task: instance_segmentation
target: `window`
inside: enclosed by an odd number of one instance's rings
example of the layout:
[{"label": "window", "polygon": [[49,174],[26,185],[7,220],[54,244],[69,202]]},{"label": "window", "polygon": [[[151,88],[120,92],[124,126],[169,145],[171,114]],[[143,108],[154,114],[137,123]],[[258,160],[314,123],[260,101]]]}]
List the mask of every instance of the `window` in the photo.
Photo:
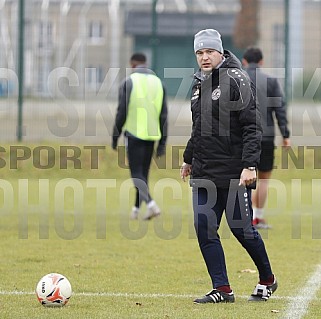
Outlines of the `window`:
[{"label": "window", "polygon": [[86,69],[86,81],[87,87],[91,90],[95,90],[97,91],[104,80],[104,76],[103,67],[101,66],[95,67],[91,66],[87,68]]},{"label": "window", "polygon": [[45,22],[41,21],[39,25],[39,48],[42,49],[52,49],[53,45],[53,26],[51,22]]},{"label": "window", "polygon": [[103,25],[101,21],[93,21],[89,23],[89,38],[90,38],[92,42],[101,42],[103,39]]},{"label": "window", "polygon": [[284,67],[285,58],[284,57],[285,52],[284,35],[284,26],[279,24],[275,24],[273,27],[273,53],[272,55],[273,59],[272,63],[273,67],[278,68]]}]

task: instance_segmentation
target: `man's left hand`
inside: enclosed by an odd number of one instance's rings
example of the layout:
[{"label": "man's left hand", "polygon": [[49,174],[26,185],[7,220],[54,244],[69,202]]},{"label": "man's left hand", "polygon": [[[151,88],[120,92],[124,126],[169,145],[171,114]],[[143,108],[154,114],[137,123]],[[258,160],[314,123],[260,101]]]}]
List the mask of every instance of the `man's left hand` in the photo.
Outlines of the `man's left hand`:
[{"label": "man's left hand", "polygon": [[112,149],[117,150],[117,145],[118,139],[115,137],[113,137],[112,140]]}]

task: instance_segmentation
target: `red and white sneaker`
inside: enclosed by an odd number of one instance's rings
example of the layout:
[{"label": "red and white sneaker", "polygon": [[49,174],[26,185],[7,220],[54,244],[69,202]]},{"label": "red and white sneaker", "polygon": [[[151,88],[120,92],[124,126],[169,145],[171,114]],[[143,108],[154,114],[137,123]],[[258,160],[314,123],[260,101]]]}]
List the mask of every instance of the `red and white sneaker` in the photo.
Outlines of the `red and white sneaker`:
[{"label": "red and white sneaker", "polygon": [[255,218],[254,220],[253,218],[252,225],[257,229],[271,229],[272,227],[272,226],[266,223],[265,219]]}]

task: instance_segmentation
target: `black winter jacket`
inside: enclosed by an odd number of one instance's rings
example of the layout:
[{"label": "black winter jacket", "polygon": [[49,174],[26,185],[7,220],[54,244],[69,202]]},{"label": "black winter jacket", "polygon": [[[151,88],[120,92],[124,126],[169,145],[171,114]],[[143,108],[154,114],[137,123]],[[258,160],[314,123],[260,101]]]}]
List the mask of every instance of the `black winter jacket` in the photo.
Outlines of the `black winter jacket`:
[{"label": "black winter jacket", "polygon": [[201,80],[200,69],[194,76],[194,82],[192,90],[191,106],[192,116],[192,133],[184,152],[184,162],[192,165],[191,182],[192,186],[200,179],[213,181],[218,188],[229,188],[231,179],[239,179],[243,168],[257,165],[260,155],[260,148],[262,133],[259,113],[256,107],[254,89],[248,76],[241,68],[241,62],[230,52],[225,49],[224,54],[225,60],[219,69],[214,69],[209,79]]},{"label": "black winter jacket", "polygon": [[277,79],[270,76],[263,72],[257,63],[250,63],[246,70],[250,78],[255,85],[258,104],[261,116],[263,131],[262,141],[274,141],[275,135],[274,115],[283,138],[287,138],[291,135],[287,125],[286,107],[282,90]]}]

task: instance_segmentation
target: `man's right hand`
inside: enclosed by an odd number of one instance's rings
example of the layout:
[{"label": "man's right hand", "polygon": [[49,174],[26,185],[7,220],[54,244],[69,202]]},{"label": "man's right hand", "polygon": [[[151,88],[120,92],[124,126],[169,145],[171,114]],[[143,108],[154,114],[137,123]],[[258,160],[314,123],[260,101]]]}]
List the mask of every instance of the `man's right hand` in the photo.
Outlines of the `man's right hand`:
[{"label": "man's right hand", "polygon": [[188,177],[191,173],[192,165],[190,164],[188,164],[184,162],[181,167],[180,172],[181,179],[185,182],[187,176]]}]

